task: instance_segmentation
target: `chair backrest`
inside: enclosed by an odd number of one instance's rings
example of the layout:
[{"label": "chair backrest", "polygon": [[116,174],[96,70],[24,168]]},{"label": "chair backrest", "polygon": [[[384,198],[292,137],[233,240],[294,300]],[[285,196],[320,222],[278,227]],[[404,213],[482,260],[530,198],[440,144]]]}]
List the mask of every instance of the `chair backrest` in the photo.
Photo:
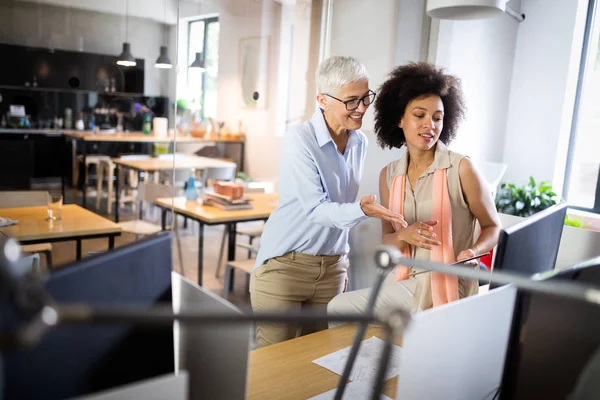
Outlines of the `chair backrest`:
[{"label": "chair backrest", "polygon": [[148,155],[142,154],[128,154],[126,155],[122,155],[119,157],[123,160],[141,160],[148,159],[152,156]]},{"label": "chair backrest", "polygon": [[158,155],[158,159],[167,160],[180,159],[184,159],[192,157],[192,156],[189,155],[184,153],[170,153],[168,154],[162,154]]},{"label": "chair backrest", "polygon": [[36,253],[28,256],[24,256],[17,260],[16,264],[17,264],[20,270],[24,271],[28,271],[32,270],[38,272],[40,268],[40,257],[38,253]]},{"label": "chair backrest", "polygon": [[140,182],[137,191],[137,201],[141,201],[152,202],[158,198],[173,197],[173,186],[161,184],[145,182]]},{"label": "chair backrest", "polygon": [[205,187],[209,179],[214,181],[218,180],[227,181],[232,181],[235,179],[237,166],[234,164],[230,166],[216,167],[212,167],[206,168],[202,170],[202,182]]},{"label": "chair backrest", "polygon": [[195,155],[200,156],[213,158],[218,156],[219,152],[217,146],[207,146],[203,147],[199,150],[195,152]]},{"label": "chair backrest", "polygon": [[49,193],[46,191],[0,191],[0,208],[34,207],[35,206],[46,206],[48,203],[48,197]]},{"label": "chair backrest", "polygon": [[494,198],[498,187],[505,172],[507,168],[507,164],[490,162],[483,162],[480,167],[482,174],[486,180]]}]

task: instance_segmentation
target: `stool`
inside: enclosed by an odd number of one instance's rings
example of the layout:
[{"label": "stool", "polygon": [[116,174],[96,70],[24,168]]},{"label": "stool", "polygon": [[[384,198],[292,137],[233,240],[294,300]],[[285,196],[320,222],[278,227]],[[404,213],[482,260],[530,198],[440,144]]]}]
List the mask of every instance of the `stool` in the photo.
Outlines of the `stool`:
[{"label": "stool", "polygon": [[[116,165],[110,158],[107,160],[100,160],[97,169],[97,186],[96,209],[100,210],[100,202],[103,190],[103,186],[104,176],[106,176],[107,184],[107,214],[109,215],[112,213],[113,203],[115,199],[114,193],[114,181]],[[129,172],[129,182],[131,187],[137,187],[138,183],[138,175],[131,170]],[[120,196],[120,203],[123,204],[127,202],[133,202],[133,206],[135,211],[135,202],[133,201],[135,194],[131,196],[126,196],[124,195]],[[123,179],[120,179],[121,184],[120,193],[125,193],[125,184]]]},{"label": "stool", "polygon": [[229,261],[226,266],[224,281],[223,298],[227,299],[228,293],[232,285],[234,270],[238,270],[242,271],[247,274],[246,287],[246,291],[249,292],[249,287],[251,274],[256,261],[255,257],[250,259],[241,260],[235,261]]},{"label": "stool", "polygon": [[[264,224],[258,226],[240,227],[236,228],[236,234],[248,236],[249,246],[252,246],[254,239],[261,236],[263,232],[264,228]],[[222,235],[216,272],[215,276],[218,278],[220,277],[220,273],[225,247],[225,243],[227,235],[227,227],[225,227]],[[248,258],[252,258],[252,253],[253,251],[249,249],[248,252]]]},{"label": "stool", "polygon": [[[101,160],[103,161],[107,160],[110,161],[110,156],[102,155],[87,155],[85,158],[85,175],[84,180],[83,197],[87,196],[88,172],[88,168],[93,165],[94,165],[98,174],[99,164]],[[76,159],[77,159],[76,166],[74,173],[74,185],[77,186],[79,185],[79,173],[83,159],[83,155],[78,155]]]}]

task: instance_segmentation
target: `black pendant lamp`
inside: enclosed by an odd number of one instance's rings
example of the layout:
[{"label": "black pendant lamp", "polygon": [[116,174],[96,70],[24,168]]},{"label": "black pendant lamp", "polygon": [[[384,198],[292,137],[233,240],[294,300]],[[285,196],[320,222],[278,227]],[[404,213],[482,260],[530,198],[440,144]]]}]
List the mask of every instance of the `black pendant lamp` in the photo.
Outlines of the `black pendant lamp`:
[{"label": "black pendant lamp", "polygon": [[202,55],[202,53],[197,52],[195,55],[195,59],[191,65],[190,64],[189,68],[197,68],[201,71],[205,71],[205,64]]},{"label": "black pendant lamp", "polygon": [[[173,65],[172,64],[168,56],[168,49],[166,45],[160,47],[160,53],[158,58],[155,63],[155,67],[161,69],[171,69]],[[165,27],[167,24],[167,0],[164,1],[165,9]],[[164,37],[167,37],[166,32]],[[165,44],[167,41],[165,39]]]},{"label": "black pendant lamp", "polygon": [[[122,53],[118,56],[117,64],[122,66],[129,67],[136,66],[137,64],[135,57],[131,54],[131,45],[127,41],[123,43]],[[126,21],[125,19],[126,24],[125,28],[126,32],[126,41],[128,36],[128,0],[126,0],[126,11],[125,15]]]}]

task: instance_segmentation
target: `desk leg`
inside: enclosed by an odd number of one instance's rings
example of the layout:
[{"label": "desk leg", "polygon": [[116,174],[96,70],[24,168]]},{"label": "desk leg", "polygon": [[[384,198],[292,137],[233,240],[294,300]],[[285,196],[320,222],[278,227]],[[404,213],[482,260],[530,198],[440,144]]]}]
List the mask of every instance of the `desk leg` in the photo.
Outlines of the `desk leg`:
[{"label": "desk leg", "polygon": [[[228,261],[232,261],[235,260],[236,244],[236,223],[232,223],[227,225],[228,233]],[[234,286],[234,281],[235,275],[233,269],[230,281],[229,291],[232,291]]]},{"label": "desk leg", "polygon": [[198,235],[199,233],[198,254],[198,285],[202,287],[203,279],[203,250],[204,228],[204,224],[201,222],[199,222],[199,228]]},{"label": "desk leg", "polygon": [[80,189],[82,193],[83,198],[82,200],[83,208],[87,208],[87,187],[88,171],[86,163],[87,153],[87,144],[84,140],[82,148],[82,156],[83,174],[80,174],[81,177],[80,182]]},{"label": "desk leg", "polygon": [[115,170],[115,222],[119,223],[120,196],[119,179],[120,173],[120,169],[119,165],[116,165]]},{"label": "desk leg", "polygon": [[[141,201],[139,203],[139,219],[142,220],[143,218],[143,209],[144,203],[145,202]],[[139,191],[139,186],[142,181],[142,170],[138,171],[138,176],[137,191]]]},{"label": "desk leg", "polygon": [[82,243],[81,239],[77,239],[76,242],[76,258],[77,260],[81,259],[82,255]]},{"label": "desk leg", "polygon": [[162,231],[164,231],[166,230],[166,226],[167,214],[168,210],[166,208],[162,208],[161,211],[161,225]]},{"label": "desk leg", "polygon": [[61,193],[63,204],[65,204],[65,173],[64,171],[61,175]]},{"label": "desk leg", "polygon": [[240,172],[244,172],[245,147],[245,143],[244,141],[240,143]]},{"label": "desk leg", "polygon": [[115,236],[110,236],[108,239],[108,249],[111,250],[114,248],[115,240]]}]

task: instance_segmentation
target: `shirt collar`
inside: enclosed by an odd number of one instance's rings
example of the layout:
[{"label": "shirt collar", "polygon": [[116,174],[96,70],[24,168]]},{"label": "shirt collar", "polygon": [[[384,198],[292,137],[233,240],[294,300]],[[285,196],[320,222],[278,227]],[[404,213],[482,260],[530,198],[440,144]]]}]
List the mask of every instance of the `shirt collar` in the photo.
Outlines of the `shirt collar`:
[{"label": "shirt collar", "polygon": [[[436,169],[446,169],[451,167],[450,156],[449,151],[447,147],[442,141],[438,140],[435,151],[434,157],[434,161],[422,175],[423,176],[434,173]],[[399,175],[407,175],[408,159],[408,150],[406,150],[400,160],[401,160],[399,167]]]},{"label": "shirt collar", "polygon": [[[319,147],[323,147],[328,143],[333,141],[326,123],[324,117],[322,109],[318,107],[311,119],[311,122],[314,128],[317,140]],[[362,142],[362,139],[355,130],[349,130],[349,137],[347,145],[347,149],[353,147],[353,146]]]}]

